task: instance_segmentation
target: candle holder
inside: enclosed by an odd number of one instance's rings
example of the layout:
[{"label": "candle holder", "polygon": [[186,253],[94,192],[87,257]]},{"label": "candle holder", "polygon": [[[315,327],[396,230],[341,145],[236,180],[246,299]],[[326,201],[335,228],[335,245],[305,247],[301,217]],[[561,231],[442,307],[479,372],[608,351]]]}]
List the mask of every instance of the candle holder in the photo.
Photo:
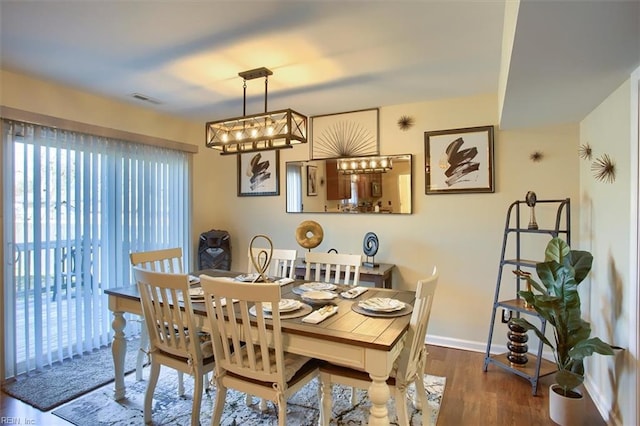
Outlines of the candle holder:
[{"label": "candle holder", "polygon": [[531,191],[528,191],[525,198],[526,203],[530,208],[530,218],[528,226],[528,229],[534,230],[538,230],[538,225],[536,221],[535,214],[535,206],[537,199],[535,192]]}]

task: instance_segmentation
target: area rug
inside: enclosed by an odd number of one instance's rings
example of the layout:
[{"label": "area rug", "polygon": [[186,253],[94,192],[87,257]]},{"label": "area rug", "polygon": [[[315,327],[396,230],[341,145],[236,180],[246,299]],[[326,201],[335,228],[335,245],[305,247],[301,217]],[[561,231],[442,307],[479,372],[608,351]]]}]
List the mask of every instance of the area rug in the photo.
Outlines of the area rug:
[{"label": "area rug", "polygon": [[[8,394],[42,411],[48,411],[106,384],[114,381],[114,375],[112,351],[109,345],[98,350],[57,363],[40,371],[18,376],[15,381],[9,382],[2,386],[2,390]],[[135,370],[136,359],[140,343],[138,339],[132,339],[127,342],[127,351],[125,359],[125,373]]]},{"label": "area rug", "polygon": [[[113,400],[113,385],[108,385],[92,392],[53,411],[54,414],[78,426],[107,426],[144,425],[143,414],[144,397],[147,381],[135,381],[135,374],[130,374],[125,379],[128,397],[118,402]],[[177,397],[177,374],[173,370],[163,367],[154,396],[152,420],[154,425],[189,425],[192,401],[193,379],[189,376],[185,376],[185,397]],[[263,413],[259,410],[259,402],[256,397],[252,406],[246,406],[244,394],[229,389],[222,418],[221,425],[241,425],[246,426],[269,425],[277,425],[277,411],[274,405],[269,402],[267,411]],[[331,425],[355,425],[366,424],[370,406],[366,391],[358,390],[358,402],[354,407],[350,403],[350,389],[334,384],[333,393],[333,409]],[[287,408],[287,424],[296,425],[313,425],[318,423],[318,384],[317,379],[309,383],[289,400]],[[424,380],[430,407],[430,418],[423,420],[421,412],[414,410],[410,404],[410,425],[435,425],[445,386],[445,378],[425,375]],[[200,425],[210,425],[213,404],[215,400],[215,387],[203,397],[200,415]],[[397,425],[395,404],[392,400],[388,406],[391,424]],[[415,391],[413,384],[409,390],[410,398]],[[146,370],[144,377],[149,378]]]}]

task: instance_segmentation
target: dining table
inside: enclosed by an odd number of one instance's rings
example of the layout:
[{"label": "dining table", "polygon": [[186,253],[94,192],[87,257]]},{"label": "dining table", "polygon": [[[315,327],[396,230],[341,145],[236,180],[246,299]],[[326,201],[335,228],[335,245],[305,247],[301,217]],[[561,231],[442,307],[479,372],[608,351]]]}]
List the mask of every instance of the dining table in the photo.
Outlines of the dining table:
[{"label": "dining table", "polygon": [[[304,316],[288,315],[281,322],[284,350],[339,365],[364,370],[370,375],[371,382],[368,392],[371,403],[368,425],[389,425],[387,405],[391,395],[386,382],[395,361],[403,348],[405,336],[409,327],[412,307],[415,300],[415,293],[411,291],[376,288],[367,288],[363,293],[354,298],[336,297],[328,302],[337,306],[337,312],[319,323],[308,323],[303,321]],[[125,313],[143,315],[138,288],[134,285],[104,290],[108,297],[109,308],[114,317],[112,323],[114,334],[112,349],[115,378],[114,400],[120,400],[126,397],[124,377],[124,365],[127,341],[125,335]],[[389,314],[385,312],[368,312],[362,309],[359,302],[374,298],[389,298],[403,302],[406,308],[402,311]],[[322,309],[321,304],[310,303],[301,296],[300,286],[309,283],[303,280],[297,279],[281,285],[281,299],[292,299],[301,301],[307,312]],[[206,309],[203,302],[192,302],[197,327],[206,333],[209,328]],[[195,277],[203,274],[208,276],[234,278],[243,274],[231,271],[211,269],[192,272]],[[335,291],[341,294],[352,288],[348,286],[338,285]]]}]

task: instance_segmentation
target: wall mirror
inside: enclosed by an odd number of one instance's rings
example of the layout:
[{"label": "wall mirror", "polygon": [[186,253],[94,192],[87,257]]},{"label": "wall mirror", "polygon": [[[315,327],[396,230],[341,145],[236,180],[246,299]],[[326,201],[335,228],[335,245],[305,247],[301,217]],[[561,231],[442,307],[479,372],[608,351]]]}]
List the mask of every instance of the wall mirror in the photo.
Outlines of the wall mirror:
[{"label": "wall mirror", "polygon": [[286,162],[286,213],[360,213],[383,214],[412,214],[412,158],[411,154],[398,155],[328,159]]}]

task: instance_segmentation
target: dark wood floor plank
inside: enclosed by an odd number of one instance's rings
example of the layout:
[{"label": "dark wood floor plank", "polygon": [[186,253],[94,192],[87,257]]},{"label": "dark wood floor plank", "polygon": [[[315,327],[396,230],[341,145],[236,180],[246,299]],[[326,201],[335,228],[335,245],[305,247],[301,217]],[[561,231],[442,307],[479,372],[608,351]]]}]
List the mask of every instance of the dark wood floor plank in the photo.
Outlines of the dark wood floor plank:
[{"label": "dark wood floor plank", "polygon": [[[448,378],[438,420],[438,426],[491,425],[516,425],[520,426],[553,425],[548,414],[548,387],[553,381],[553,376],[548,376],[541,379],[537,396],[532,395],[529,381],[491,365],[486,373],[482,371],[484,354],[480,353],[428,345],[427,373]],[[22,419],[21,424],[28,424],[27,420],[36,426],[62,426],[70,424],[48,412],[44,413],[3,393],[0,396],[0,416],[18,418]],[[585,407],[587,421],[584,426],[606,426],[590,397],[587,397]]]}]

